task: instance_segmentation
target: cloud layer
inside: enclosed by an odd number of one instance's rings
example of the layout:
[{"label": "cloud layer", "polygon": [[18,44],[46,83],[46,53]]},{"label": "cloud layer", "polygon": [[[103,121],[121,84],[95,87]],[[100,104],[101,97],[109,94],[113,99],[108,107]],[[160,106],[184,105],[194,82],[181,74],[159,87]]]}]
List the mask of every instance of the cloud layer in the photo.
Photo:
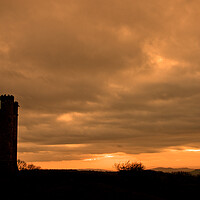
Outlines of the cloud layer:
[{"label": "cloud layer", "polygon": [[85,0],[79,1],[67,0],[29,1],[21,0],[17,1],[3,0],[0,4],[0,79],[0,93],[14,94],[20,105],[19,153],[29,155],[29,161],[64,160],[82,159],[86,154],[94,154],[122,152],[132,154],[158,152],[172,146],[198,146],[200,142],[200,111],[199,107],[200,97],[200,61],[199,57],[200,45],[200,31],[199,24],[200,14],[198,1],[176,0],[162,1],[154,0],[142,1],[124,0]]}]

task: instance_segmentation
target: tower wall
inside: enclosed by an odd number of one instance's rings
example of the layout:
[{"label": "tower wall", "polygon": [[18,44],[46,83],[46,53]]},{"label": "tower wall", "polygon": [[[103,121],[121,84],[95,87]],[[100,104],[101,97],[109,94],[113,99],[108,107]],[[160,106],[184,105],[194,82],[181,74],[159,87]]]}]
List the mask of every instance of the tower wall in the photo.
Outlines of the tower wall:
[{"label": "tower wall", "polygon": [[14,173],[17,169],[17,139],[18,119],[18,103],[14,101],[14,96],[6,95],[1,95],[0,98],[0,170],[1,172],[10,173]]}]

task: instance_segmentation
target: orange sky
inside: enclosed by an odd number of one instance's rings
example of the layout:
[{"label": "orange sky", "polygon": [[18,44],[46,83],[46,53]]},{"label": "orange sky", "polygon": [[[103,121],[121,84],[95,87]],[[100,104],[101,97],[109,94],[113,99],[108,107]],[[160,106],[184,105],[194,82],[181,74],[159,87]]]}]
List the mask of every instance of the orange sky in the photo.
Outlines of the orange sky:
[{"label": "orange sky", "polygon": [[198,162],[199,152],[194,150],[200,149],[200,106],[200,61],[199,57],[200,43],[200,31],[199,24],[200,14],[198,1],[178,0],[161,1],[157,0],[83,0],[79,1],[69,0],[28,0],[20,0],[16,1],[6,0],[0,0],[0,94],[13,94],[20,105],[19,116],[18,158],[27,162],[37,163],[45,168],[96,168],[111,169],[114,163],[127,160],[141,161],[148,167],[166,166],[173,167],[200,167]]},{"label": "orange sky", "polygon": [[116,170],[114,166],[115,163],[124,163],[129,160],[132,162],[141,162],[145,165],[145,169],[152,169],[158,167],[163,167],[182,168],[187,167],[192,169],[196,169],[200,167],[200,163],[199,159],[200,153],[200,149],[185,149],[183,150],[166,150],[162,152],[158,153],[145,153],[137,155],[129,155],[122,153],[109,154],[99,155],[90,155],[90,158],[85,159],[81,160],[63,161],[38,162],[33,162],[33,165],[40,166],[44,169],[97,169],[112,170]]}]

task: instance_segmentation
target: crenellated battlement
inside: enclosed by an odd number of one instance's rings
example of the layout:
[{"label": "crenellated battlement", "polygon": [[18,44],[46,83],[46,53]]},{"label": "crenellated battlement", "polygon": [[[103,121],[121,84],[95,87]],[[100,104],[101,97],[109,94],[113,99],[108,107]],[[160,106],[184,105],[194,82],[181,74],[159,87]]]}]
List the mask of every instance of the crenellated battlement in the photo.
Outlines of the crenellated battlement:
[{"label": "crenellated battlement", "polygon": [[14,96],[13,95],[9,95],[3,94],[5,95],[1,95],[0,98],[1,101],[14,101]]}]

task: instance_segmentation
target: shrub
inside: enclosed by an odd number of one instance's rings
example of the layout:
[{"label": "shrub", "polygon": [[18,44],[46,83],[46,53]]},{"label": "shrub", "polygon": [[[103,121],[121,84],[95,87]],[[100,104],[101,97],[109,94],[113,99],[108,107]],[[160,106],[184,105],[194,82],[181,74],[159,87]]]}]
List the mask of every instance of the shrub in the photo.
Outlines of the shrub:
[{"label": "shrub", "polygon": [[138,172],[142,171],[146,168],[145,167],[141,162],[132,162],[128,161],[124,163],[115,163],[114,166],[118,171],[123,171]]}]

